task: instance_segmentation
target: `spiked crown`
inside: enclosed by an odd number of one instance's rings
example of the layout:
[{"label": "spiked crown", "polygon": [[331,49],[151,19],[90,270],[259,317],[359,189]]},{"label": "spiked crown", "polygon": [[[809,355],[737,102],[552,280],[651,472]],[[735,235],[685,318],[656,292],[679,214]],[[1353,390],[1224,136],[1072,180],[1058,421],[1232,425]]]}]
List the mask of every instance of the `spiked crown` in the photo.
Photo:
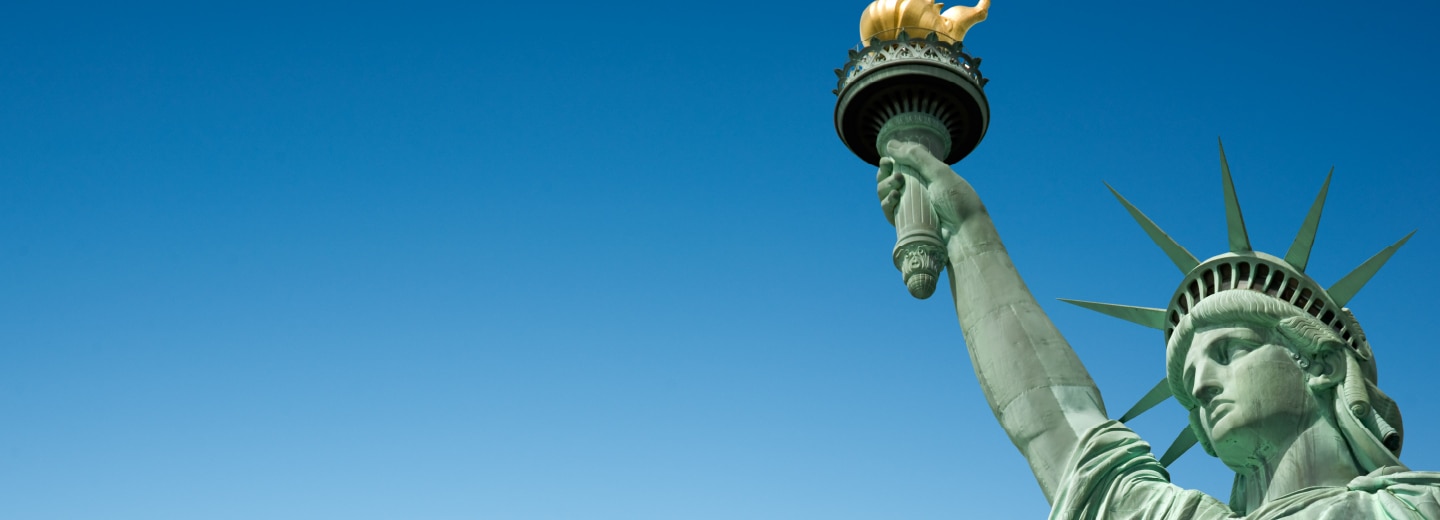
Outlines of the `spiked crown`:
[{"label": "spiked crown", "polygon": [[[1373,385],[1378,376],[1371,348],[1354,316],[1345,306],[1383,265],[1414,233],[1385,248],[1328,288],[1323,287],[1305,273],[1333,171],[1327,177],[1298,234],[1283,259],[1252,250],[1222,145],[1219,149],[1230,251],[1200,262],[1112,187],[1106,186],[1131,215],[1185,276],[1164,309],[1062,299],[1066,302],[1164,332],[1167,344],[1184,317],[1202,300],[1224,291],[1245,290],[1260,292],[1288,303],[1323,323],[1338,335],[1352,352],[1365,379]],[[1118,420],[1126,422],[1173,396],[1167,377],[1162,380]],[[1196,434],[1187,426],[1160,460],[1166,467],[1197,442]]]}]

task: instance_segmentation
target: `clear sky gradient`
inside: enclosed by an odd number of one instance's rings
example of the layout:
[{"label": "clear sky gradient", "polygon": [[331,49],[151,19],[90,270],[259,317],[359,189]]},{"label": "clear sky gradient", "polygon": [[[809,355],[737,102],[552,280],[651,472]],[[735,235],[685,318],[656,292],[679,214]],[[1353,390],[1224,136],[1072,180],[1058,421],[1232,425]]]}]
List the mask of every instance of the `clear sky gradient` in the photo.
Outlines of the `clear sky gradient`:
[{"label": "clear sky gradient", "polygon": [[[0,519],[340,519],[635,520],[1043,518],[1049,510],[1023,459],[1007,440],[980,395],[948,297],[913,301],[889,261],[894,236],[874,200],[874,171],[843,147],[832,128],[834,74],[854,44],[863,0],[819,2],[119,3],[17,2],[0,14]],[[1351,303],[1377,350],[1382,387],[1403,406],[1408,436],[1403,460],[1416,469],[1440,470],[1434,265],[1440,262],[1440,97],[1436,2],[995,2],[990,19],[969,32],[968,49],[983,59],[993,117],[986,141],[957,168],[981,191],[1025,280],[1090,369],[1116,416],[1163,375],[1161,334],[1054,301],[1062,297],[1161,307],[1181,277],[1103,187],[1109,181],[1201,259],[1226,249],[1216,139],[1223,137],[1255,247],[1283,255],[1329,168],[1336,174],[1309,271],[1326,285],[1415,228],[1420,232]],[[1197,449],[1172,467],[1175,482],[1228,498],[1230,473]],[[1173,400],[1133,424],[1161,452],[1185,422]]]}]

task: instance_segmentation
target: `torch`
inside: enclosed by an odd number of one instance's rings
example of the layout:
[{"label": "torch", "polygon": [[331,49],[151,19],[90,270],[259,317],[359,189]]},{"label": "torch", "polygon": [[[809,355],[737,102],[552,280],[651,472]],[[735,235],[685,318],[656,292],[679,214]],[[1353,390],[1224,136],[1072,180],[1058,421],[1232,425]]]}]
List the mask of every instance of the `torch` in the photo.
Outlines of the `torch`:
[{"label": "torch", "polygon": [[[989,106],[982,89],[986,82],[979,71],[980,60],[965,53],[962,42],[965,32],[988,15],[989,0],[981,0],[977,7],[957,6],[941,12],[942,5],[926,0],[875,0],[861,16],[861,46],[850,51],[848,62],[837,73],[835,124],[840,139],[855,155],[869,164],[878,165],[890,141],[912,142],[923,146],[935,157],[952,166],[976,148],[988,129]],[[912,296],[922,299],[932,296],[946,260],[945,247],[938,230],[938,222],[914,171],[898,163],[895,168],[905,176],[906,187],[895,213],[896,243],[891,257]]]}]

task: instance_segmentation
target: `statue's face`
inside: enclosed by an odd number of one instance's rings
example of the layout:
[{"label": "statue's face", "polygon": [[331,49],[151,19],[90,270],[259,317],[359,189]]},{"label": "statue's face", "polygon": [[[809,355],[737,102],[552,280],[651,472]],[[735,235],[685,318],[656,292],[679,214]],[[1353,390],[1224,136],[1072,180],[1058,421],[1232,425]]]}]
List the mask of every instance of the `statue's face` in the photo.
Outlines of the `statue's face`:
[{"label": "statue's face", "polygon": [[1306,386],[1306,375],[1291,356],[1290,350],[1272,341],[1272,333],[1247,326],[1217,326],[1198,329],[1186,355],[1183,377],[1186,386],[1198,404],[1199,421],[1219,457],[1234,470],[1253,468],[1285,448],[1303,428],[1317,417],[1317,407]]}]

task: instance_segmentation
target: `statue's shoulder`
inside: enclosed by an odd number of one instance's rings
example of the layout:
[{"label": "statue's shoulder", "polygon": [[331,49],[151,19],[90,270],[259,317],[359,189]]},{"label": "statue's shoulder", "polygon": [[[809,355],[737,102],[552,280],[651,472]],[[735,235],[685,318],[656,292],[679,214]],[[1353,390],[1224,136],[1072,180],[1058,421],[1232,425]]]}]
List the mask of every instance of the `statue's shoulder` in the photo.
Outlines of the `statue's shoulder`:
[{"label": "statue's shoulder", "polygon": [[1253,520],[1267,520],[1271,518],[1300,518],[1330,520],[1365,518],[1417,518],[1440,520],[1440,472],[1422,471],[1409,471],[1404,468],[1386,467],[1356,478],[1342,488],[1314,488],[1274,501],[1247,518]]},{"label": "statue's shoulder", "polygon": [[1380,468],[1366,475],[1357,477],[1347,484],[1346,488],[1352,491],[1373,493],[1397,487],[1440,488],[1440,472],[1430,471],[1411,471],[1406,468],[1390,466]]},{"label": "statue's shoulder", "polygon": [[[1354,512],[1371,515],[1376,518],[1420,518],[1432,520],[1440,520],[1440,472],[1428,471],[1408,471],[1403,468],[1381,468],[1365,476],[1358,477],[1347,484],[1346,503],[1356,506]],[[1343,516],[1333,516],[1333,518],[1367,518],[1372,516]]]}]

